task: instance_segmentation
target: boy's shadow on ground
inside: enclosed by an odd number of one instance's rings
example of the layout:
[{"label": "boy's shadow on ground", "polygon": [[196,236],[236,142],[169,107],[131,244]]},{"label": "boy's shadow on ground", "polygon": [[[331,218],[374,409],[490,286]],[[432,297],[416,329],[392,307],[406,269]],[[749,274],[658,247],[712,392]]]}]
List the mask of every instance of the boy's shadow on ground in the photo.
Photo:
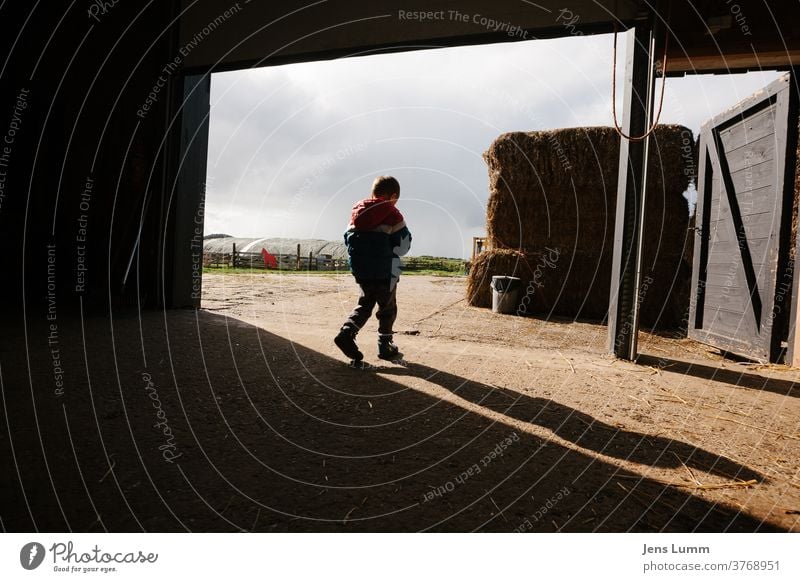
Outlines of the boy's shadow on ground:
[{"label": "boy's shadow on ground", "polygon": [[762,475],[727,458],[677,440],[622,429],[606,424],[590,415],[549,399],[529,396],[509,389],[491,386],[470,380],[417,363],[404,362],[404,366],[382,369],[381,372],[391,375],[412,375],[436,384],[477,405],[485,407],[511,418],[548,429],[558,436],[577,445],[607,456],[655,467],[678,468],[684,465],[688,467],[731,479],[764,481]]},{"label": "boy's shadow on ground", "polygon": [[[563,405],[482,384],[423,365],[372,372],[349,370],[344,361],[236,319],[207,312],[166,312],[119,319],[93,318],[72,322],[59,318],[62,363],[69,389],[63,398],[45,397],[52,388],[46,321],[28,327],[29,344],[23,324],[7,327],[3,342],[16,350],[3,352],[4,413],[0,415],[0,434],[14,435],[0,444],[0,517],[9,531],[422,531],[757,531],[780,531],[782,526],[692,494],[692,490],[647,478],[603,458],[521,430],[518,421],[535,423],[589,450],[657,466],[676,466],[674,451],[687,466],[747,478],[757,473],[686,444],[615,429]],[[408,374],[436,383],[474,405],[444,400],[415,387],[417,379],[397,383],[395,374]],[[29,378],[22,345],[28,345],[35,366]],[[506,415],[499,419],[479,409],[502,399],[493,409]],[[174,441],[176,458],[167,460],[162,449]],[[169,424],[169,436],[156,423],[164,413]]]},{"label": "boy's shadow on ground", "polygon": [[796,397],[800,396],[800,386],[796,381],[771,378],[746,372],[705,365],[694,362],[687,362],[670,358],[656,357],[640,353],[636,360],[637,364],[659,368],[664,372],[723,382],[736,387],[771,392],[784,396]]}]

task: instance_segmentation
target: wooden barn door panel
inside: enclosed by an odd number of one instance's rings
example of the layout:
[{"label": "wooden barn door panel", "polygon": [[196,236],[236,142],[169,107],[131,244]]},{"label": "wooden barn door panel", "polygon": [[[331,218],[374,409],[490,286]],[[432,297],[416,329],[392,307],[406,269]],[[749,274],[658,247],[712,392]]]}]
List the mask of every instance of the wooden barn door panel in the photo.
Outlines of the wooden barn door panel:
[{"label": "wooden barn door panel", "polygon": [[695,246],[692,280],[693,297],[690,306],[689,337],[724,350],[761,361],[774,360],[784,338],[774,335],[776,281],[786,268],[788,249],[787,220],[791,220],[791,196],[787,194],[785,179],[790,98],[789,76],[786,75],[755,95],[703,125],[699,143]]}]

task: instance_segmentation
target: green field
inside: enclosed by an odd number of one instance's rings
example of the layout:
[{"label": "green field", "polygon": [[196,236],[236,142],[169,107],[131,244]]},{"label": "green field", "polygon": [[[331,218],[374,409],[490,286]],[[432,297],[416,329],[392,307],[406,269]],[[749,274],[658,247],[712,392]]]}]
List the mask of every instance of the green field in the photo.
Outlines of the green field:
[{"label": "green field", "polygon": [[447,273],[454,274],[463,275],[465,271],[465,261],[460,259],[426,256],[420,256],[418,257],[407,257],[402,260],[402,269],[404,273],[423,272]]}]

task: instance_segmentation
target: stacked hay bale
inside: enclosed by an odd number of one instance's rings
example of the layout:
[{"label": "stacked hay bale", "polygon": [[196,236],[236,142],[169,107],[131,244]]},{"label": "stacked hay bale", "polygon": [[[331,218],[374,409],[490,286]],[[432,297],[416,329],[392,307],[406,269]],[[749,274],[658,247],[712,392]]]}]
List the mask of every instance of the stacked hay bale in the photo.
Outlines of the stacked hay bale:
[{"label": "stacked hay bale", "polygon": [[[620,138],[612,127],[590,127],[526,133],[506,133],[497,138],[484,155],[489,170],[490,194],[487,211],[487,233],[492,250],[478,256],[470,272],[468,298],[471,305],[488,306],[492,303],[489,281],[493,275],[513,275],[522,277],[526,312],[604,320],[608,311],[616,206]],[[687,240],[688,204],[683,195],[694,173],[694,141],[690,129],[675,125],[659,125],[651,138],[644,233],[642,322],[643,326],[680,327],[688,306],[690,267],[684,257],[684,246]]]}]

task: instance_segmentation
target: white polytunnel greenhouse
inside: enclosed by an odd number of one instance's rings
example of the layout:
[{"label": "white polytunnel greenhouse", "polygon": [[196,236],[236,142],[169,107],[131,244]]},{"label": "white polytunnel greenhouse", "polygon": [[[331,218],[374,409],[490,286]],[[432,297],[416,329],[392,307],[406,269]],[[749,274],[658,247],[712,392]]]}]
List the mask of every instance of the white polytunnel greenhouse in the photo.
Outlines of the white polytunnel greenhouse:
[{"label": "white polytunnel greenhouse", "polygon": [[291,255],[296,256],[300,247],[299,256],[304,257],[325,257],[333,259],[346,260],[348,255],[344,243],[317,239],[273,238],[253,238],[219,237],[204,240],[204,253],[216,253],[229,254],[233,252],[235,246],[236,253],[259,253],[265,248],[271,255]]}]

